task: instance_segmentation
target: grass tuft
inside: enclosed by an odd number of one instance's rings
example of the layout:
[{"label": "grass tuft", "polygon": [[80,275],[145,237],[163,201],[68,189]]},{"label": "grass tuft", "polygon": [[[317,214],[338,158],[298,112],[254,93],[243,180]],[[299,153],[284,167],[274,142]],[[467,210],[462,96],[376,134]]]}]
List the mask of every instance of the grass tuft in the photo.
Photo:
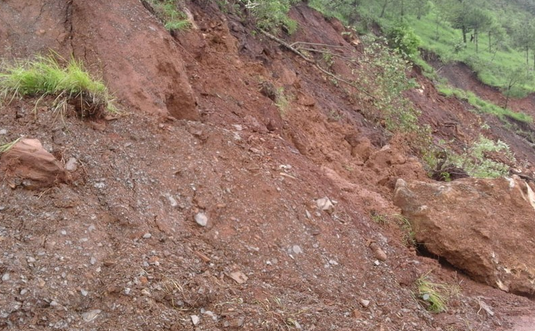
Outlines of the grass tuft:
[{"label": "grass tuft", "polygon": [[19,138],[11,142],[1,145],[0,146],[0,154],[4,153],[10,150],[16,143],[20,141],[21,138]]},{"label": "grass tuft", "polygon": [[175,0],[165,0],[161,1],[153,0],[147,0],[148,4],[152,7],[156,16],[162,21],[166,30],[171,31],[181,31],[189,29],[191,26],[191,24],[187,18],[186,14],[178,9],[177,5]]},{"label": "grass tuft", "polygon": [[448,298],[458,290],[451,286],[444,284],[432,283],[427,273],[416,280],[416,285],[418,289],[418,296],[420,300],[424,302],[428,310],[435,313],[439,313],[447,311]]},{"label": "grass tuft", "polygon": [[40,56],[30,61],[22,61],[12,64],[6,64],[0,67],[0,99],[12,101],[15,97],[37,96],[41,99],[46,96],[56,96],[55,109],[60,109],[68,103],[73,104],[81,116],[99,116],[105,111],[112,113],[119,112],[115,106],[106,86],[100,81],[93,79],[85,69],[81,62],[73,58],[69,60],[65,67],[62,67],[54,56],[50,55],[46,57]]}]

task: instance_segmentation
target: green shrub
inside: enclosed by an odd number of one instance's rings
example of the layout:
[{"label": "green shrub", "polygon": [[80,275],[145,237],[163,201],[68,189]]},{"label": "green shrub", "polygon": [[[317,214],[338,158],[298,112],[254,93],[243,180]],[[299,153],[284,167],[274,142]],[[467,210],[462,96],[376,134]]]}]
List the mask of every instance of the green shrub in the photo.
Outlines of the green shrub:
[{"label": "green shrub", "polygon": [[288,13],[292,5],[299,2],[298,0],[240,0],[251,12],[256,19],[258,27],[268,31],[273,32],[282,27],[284,27],[288,32],[290,34],[294,33],[297,29],[297,22],[288,17]]},{"label": "green shrub", "polygon": [[391,28],[387,33],[387,36],[390,46],[399,52],[403,57],[411,60],[419,56],[419,47],[421,44],[421,39],[417,36],[412,28],[405,24],[401,24]]}]

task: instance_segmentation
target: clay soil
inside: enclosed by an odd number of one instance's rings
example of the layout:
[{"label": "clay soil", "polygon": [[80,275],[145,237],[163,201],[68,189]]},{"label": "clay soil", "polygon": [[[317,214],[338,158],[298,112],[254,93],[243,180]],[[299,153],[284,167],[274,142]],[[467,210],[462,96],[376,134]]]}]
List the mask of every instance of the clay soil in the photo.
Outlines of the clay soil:
[{"label": "clay soil", "polygon": [[[0,328],[8,330],[455,330],[528,330],[534,306],[532,300],[476,283],[455,269],[439,263],[437,257],[426,257],[407,241],[407,231],[392,200],[393,184],[397,178],[428,180],[425,170],[399,137],[392,137],[361,115],[368,101],[358,100],[308,63],[266,37],[257,34],[236,15],[222,13],[214,3],[196,1],[188,4],[197,25],[189,31],[176,33],[172,40],[182,61],[199,111],[199,120],[178,119],[158,112],[131,109],[121,99],[122,115],[98,121],[82,120],[70,112],[58,113],[50,108],[51,100],[23,99],[2,105],[0,115],[1,141],[11,141],[21,136],[39,139],[44,147],[64,163],[74,158],[76,166],[70,168],[71,181],[45,189],[27,190],[22,181],[4,175],[0,187]],[[414,71],[413,75],[425,89],[410,92],[410,97],[423,112],[423,120],[432,126],[437,138],[457,139],[459,146],[479,135],[480,121],[464,103],[438,95],[432,83]],[[327,20],[303,4],[291,11],[301,29],[285,40],[337,45],[344,55],[358,54],[358,47],[341,37],[341,23]],[[415,281],[425,275],[453,290],[446,313],[430,313],[418,297]],[[488,133],[506,141],[529,163],[534,162],[529,144],[514,134],[507,134],[496,121]],[[264,86],[286,94],[287,104],[276,105],[265,93]],[[139,26],[157,26],[158,22],[147,12],[139,20]],[[325,197],[334,203],[332,208],[319,208],[317,200]],[[208,218],[207,226],[200,226],[194,219],[200,212]],[[343,63],[334,62],[333,71],[350,74]],[[123,17],[124,11],[107,11],[107,18]],[[386,254],[386,261],[369,247],[378,247]],[[151,40],[138,40],[132,47],[151,44]],[[127,83],[142,88],[145,81]],[[121,76],[120,70],[105,77]],[[73,30],[84,31],[83,24]]]}]

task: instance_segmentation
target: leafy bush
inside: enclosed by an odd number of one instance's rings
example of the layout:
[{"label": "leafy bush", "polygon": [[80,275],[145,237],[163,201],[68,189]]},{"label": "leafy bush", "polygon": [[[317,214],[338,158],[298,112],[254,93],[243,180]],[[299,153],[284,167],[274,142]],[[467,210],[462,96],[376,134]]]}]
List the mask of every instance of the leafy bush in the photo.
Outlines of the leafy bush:
[{"label": "leafy bush", "polygon": [[421,39],[417,36],[412,28],[405,24],[401,24],[392,28],[387,32],[387,36],[390,46],[399,52],[403,57],[411,60],[418,57],[419,53],[419,49],[418,49],[421,44]]},{"label": "leafy bush", "polygon": [[514,157],[507,144],[500,140],[496,141],[491,140],[481,135],[478,140],[471,145],[460,157],[455,160],[456,165],[465,169],[470,176],[480,178],[497,178],[508,174],[509,166],[499,161],[496,161],[489,158],[489,153],[499,153],[508,160],[512,162],[514,161]]},{"label": "leafy bush", "polygon": [[290,34],[295,32],[297,28],[297,22],[288,17],[288,13],[292,5],[298,3],[298,0],[240,0],[251,12],[257,20],[257,24],[259,28],[272,32],[283,26]]},{"label": "leafy bush", "polygon": [[383,119],[388,130],[394,132],[415,132],[418,128],[418,118],[420,114],[418,110],[414,108],[410,100],[403,96],[403,92],[416,86],[415,82],[407,79],[406,74],[410,67],[409,63],[402,57],[385,46],[385,39],[371,36],[365,36],[362,40],[365,45],[364,54],[359,58],[360,66],[353,71],[359,75],[359,83],[363,83],[368,91],[373,91],[374,99],[374,106],[380,114],[368,114],[372,117],[378,117]]},{"label": "leafy bush", "polygon": [[0,70],[0,98],[5,99],[26,96],[36,96],[43,97],[49,95],[56,96],[56,109],[63,107],[68,102],[75,102],[74,106],[81,111],[81,115],[98,115],[102,108],[112,112],[117,112],[106,86],[102,82],[93,79],[85,70],[81,62],[72,58],[63,69],[54,56],[40,57],[32,61],[21,62],[10,65],[4,65]]}]

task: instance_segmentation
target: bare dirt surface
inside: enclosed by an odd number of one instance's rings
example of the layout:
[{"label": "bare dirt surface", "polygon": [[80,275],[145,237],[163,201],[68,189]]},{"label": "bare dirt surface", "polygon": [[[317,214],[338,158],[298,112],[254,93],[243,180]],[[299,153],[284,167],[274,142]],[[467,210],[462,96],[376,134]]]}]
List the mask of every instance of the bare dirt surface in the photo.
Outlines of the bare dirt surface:
[{"label": "bare dirt surface", "polygon": [[[161,112],[129,105],[147,97],[119,91],[125,113],[114,121],[82,121],[73,115],[54,113],[44,100],[37,109],[33,99],[15,100],[0,111],[0,139],[7,142],[23,136],[36,139],[68,169],[70,180],[47,189],[28,190],[21,178],[3,172],[0,190],[0,328],[15,330],[423,330],[511,330],[515,321],[523,322],[534,308],[532,301],[475,282],[456,270],[440,265],[437,259],[420,256],[407,241],[407,233],[391,199],[396,178],[429,180],[418,160],[407,152],[402,140],[391,139],[358,112],[367,101],[352,99],[309,64],[268,39],[255,34],[235,16],[223,14],[214,3],[208,1],[188,3],[197,27],[189,31],[157,37],[170,44],[160,53],[152,32],[158,22],[133,1],[86,2],[73,0],[69,17],[77,18],[71,31],[75,55],[90,51],[75,40],[98,42],[98,36],[112,35],[135,13],[138,38],[120,40],[121,57],[154,65],[155,58],[175,65],[171,71],[137,68],[135,74],[111,63],[103,63],[106,81],[112,87],[116,78],[136,91],[152,91],[149,100],[166,100],[157,91],[159,72],[168,74],[170,83],[179,63],[184,63],[178,87],[186,79],[197,103],[198,121],[179,119],[168,108]],[[429,82],[418,76],[426,91],[412,96],[424,113],[424,120],[445,136],[464,140],[477,135],[478,119],[457,101],[440,97]],[[354,46],[340,37],[340,24],[326,20],[303,4],[290,13],[301,25],[293,40],[343,45],[342,52],[356,52]],[[432,314],[416,295],[415,280],[424,275],[459,290],[444,313]],[[51,2],[37,9],[32,1],[19,8],[15,0],[0,2],[1,16],[34,11],[52,19],[40,21],[40,29],[55,35],[66,9]],[[18,31],[10,54],[14,57],[27,56],[46,47],[65,47],[54,38],[34,44],[35,30],[23,30],[10,19],[10,27],[1,29],[2,36]],[[101,58],[111,59],[117,50],[109,39],[86,57],[92,69]],[[264,89],[286,92],[289,104],[276,106]],[[117,23],[94,26],[103,12]],[[444,118],[457,120],[458,126],[443,126]],[[154,54],[142,57],[139,48]],[[170,94],[176,86],[167,85]],[[341,63],[337,70],[347,70]]]}]

